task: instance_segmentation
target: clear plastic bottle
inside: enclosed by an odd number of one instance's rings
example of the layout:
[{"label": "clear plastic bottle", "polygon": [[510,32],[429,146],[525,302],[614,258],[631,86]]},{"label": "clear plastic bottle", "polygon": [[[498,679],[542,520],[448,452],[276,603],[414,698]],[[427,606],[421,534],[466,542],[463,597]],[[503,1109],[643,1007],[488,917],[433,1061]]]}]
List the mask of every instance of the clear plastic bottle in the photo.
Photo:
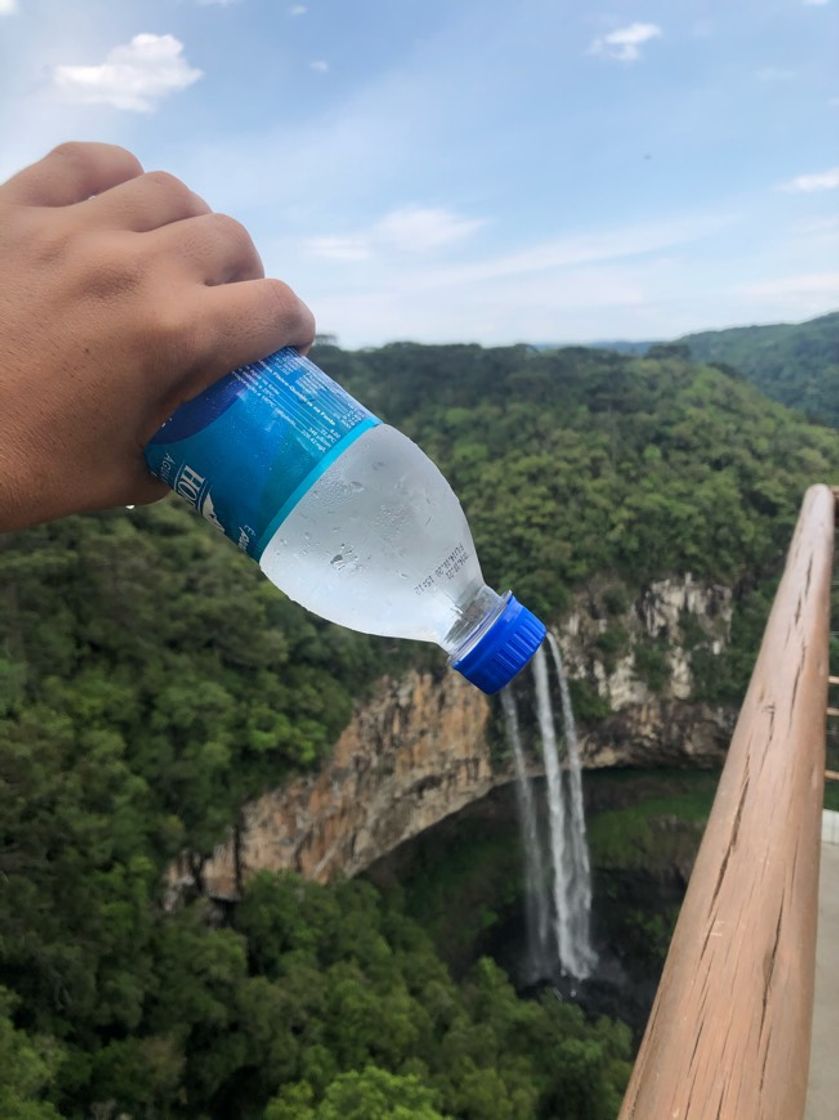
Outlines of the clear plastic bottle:
[{"label": "clear plastic bottle", "polygon": [[374,417],[316,366],[290,349],[235,371],[174,414],[145,450],[150,469],[258,561],[265,575],[289,597],[327,620],[366,633],[436,642],[448,653],[450,664],[487,693],[499,690],[528,662],[544,638],[545,626],[509,593],[501,597],[485,584],[466,518],[454,492],[433,462],[408,437]]}]

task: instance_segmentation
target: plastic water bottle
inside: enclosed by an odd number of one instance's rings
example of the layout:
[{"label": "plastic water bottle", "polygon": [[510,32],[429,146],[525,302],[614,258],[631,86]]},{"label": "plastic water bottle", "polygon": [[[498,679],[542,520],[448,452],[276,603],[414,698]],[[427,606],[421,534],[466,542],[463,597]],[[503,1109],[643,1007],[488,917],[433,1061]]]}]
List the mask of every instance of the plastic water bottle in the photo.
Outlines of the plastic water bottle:
[{"label": "plastic water bottle", "polygon": [[366,633],[436,642],[448,653],[450,665],[487,693],[499,691],[528,662],[545,637],[545,626],[509,593],[499,596],[485,584],[468,525],[458,500],[438,468],[411,440],[373,415],[315,365],[289,348],[236,370],[176,411],[144,450],[150,469],[258,562],[266,576],[296,602],[332,622]]}]

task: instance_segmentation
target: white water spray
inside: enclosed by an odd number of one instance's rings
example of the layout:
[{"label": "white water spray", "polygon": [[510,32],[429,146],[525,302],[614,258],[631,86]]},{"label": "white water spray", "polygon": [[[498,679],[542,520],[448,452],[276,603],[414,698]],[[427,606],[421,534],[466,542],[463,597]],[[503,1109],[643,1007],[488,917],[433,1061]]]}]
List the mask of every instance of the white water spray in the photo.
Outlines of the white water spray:
[{"label": "white water spray", "polygon": [[513,752],[516,780],[516,799],[521,830],[525,869],[526,922],[530,976],[534,981],[550,973],[550,903],[545,863],[540,836],[531,780],[528,776],[519,725],[515,697],[510,689],[504,689],[501,696],[508,737]]},{"label": "white water spray", "polygon": [[579,978],[586,974],[583,963],[577,959],[574,950],[570,920],[569,878],[566,867],[565,804],[562,793],[562,777],[559,763],[558,748],[549,687],[548,666],[543,647],[539,648],[533,660],[538,722],[540,731],[547,784],[550,834],[550,846],[553,869],[553,895],[555,928],[561,968]]},{"label": "white water spray", "polygon": [[590,974],[597,962],[597,956],[591,944],[590,921],[592,895],[590,865],[586,834],[580,753],[568,682],[558,643],[553,633],[548,632],[548,639],[559,682],[562,705],[567,761],[566,779],[569,795],[565,819],[569,841],[564,852],[569,859],[566,868],[569,878],[568,894],[573,958],[585,968],[583,972],[574,972],[575,976],[584,977]]}]

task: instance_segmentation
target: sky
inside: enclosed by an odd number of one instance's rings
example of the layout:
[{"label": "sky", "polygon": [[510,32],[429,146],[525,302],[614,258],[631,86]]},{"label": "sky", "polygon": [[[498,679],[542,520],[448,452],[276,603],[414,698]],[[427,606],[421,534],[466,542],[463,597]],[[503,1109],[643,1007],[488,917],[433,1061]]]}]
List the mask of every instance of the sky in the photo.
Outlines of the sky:
[{"label": "sky", "polygon": [[352,348],[396,340],[552,343],[675,337],[690,331],[765,322],[798,321],[839,308],[839,0],[606,0],[602,3],[539,0],[0,0],[0,180],[68,138],[119,143],[135,152],[147,170],[166,169],[249,228],[268,272],[289,282],[314,311],[320,329]]}]

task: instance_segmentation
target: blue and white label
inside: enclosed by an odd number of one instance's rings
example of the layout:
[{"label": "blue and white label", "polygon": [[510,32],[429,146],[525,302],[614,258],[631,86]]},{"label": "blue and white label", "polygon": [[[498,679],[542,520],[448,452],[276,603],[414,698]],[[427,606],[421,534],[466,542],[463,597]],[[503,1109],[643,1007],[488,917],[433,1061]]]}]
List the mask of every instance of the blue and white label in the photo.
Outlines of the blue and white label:
[{"label": "blue and white label", "polygon": [[353,441],[380,421],[310,361],[288,347],[260,361],[239,368],[182,407],[162,426],[144,451],[149,469],[257,561],[274,533],[305,493]]}]

